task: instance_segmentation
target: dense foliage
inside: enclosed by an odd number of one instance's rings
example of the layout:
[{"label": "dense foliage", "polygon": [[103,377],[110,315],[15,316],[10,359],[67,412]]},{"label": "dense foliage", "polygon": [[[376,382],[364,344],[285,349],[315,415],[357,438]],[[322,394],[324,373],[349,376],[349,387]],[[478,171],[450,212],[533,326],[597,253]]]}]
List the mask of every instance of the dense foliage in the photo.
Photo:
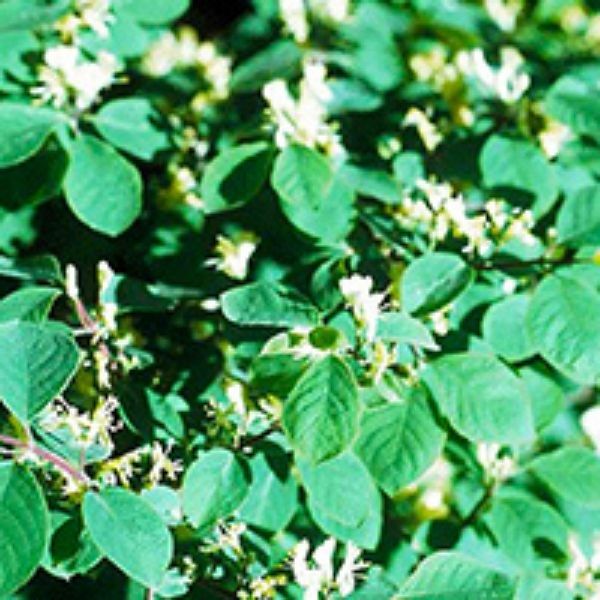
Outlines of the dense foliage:
[{"label": "dense foliage", "polygon": [[600,597],[600,409],[596,404],[600,362],[600,17],[598,0],[254,0],[244,18],[212,40],[191,16],[188,0],[1,0],[0,16],[0,598],[286,598],[563,600]]}]

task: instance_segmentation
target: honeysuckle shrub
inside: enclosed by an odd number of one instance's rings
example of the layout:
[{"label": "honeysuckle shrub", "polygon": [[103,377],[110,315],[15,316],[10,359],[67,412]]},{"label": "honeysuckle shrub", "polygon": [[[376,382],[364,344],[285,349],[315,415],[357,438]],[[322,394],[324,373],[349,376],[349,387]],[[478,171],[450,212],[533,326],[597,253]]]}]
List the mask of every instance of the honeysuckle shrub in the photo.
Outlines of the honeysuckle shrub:
[{"label": "honeysuckle shrub", "polygon": [[600,415],[596,388],[600,375],[600,5],[595,1],[253,0],[243,18],[214,38],[204,34],[200,1],[192,20],[188,0],[1,0],[0,13],[0,598],[283,598],[567,600],[600,596]]}]

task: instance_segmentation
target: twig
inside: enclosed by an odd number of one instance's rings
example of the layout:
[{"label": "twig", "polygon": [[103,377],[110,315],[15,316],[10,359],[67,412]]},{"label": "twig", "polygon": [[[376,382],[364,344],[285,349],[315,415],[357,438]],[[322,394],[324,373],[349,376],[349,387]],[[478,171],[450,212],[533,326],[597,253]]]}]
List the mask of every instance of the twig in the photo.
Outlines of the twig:
[{"label": "twig", "polygon": [[242,440],[239,447],[250,447],[254,446],[268,437],[273,433],[279,431],[279,426],[276,424],[272,424],[266,429],[260,433]]},{"label": "twig", "polygon": [[54,453],[46,450],[37,446],[31,441],[27,442],[23,440],[2,434],[0,434],[0,443],[16,448],[28,450],[40,458],[52,464],[58,469],[71,478],[76,480],[87,486],[91,484],[89,477],[84,473],[78,470],[66,460]]},{"label": "twig", "polygon": [[521,268],[525,268],[533,266],[550,267],[575,264],[592,264],[592,259],[579,259],[571,257],[565,257],[560,259],[539,258],[535,259],[500,262],[494,262],[490,261],[483,263],[473,263],[472,266],[477,270],[516,269]]}]

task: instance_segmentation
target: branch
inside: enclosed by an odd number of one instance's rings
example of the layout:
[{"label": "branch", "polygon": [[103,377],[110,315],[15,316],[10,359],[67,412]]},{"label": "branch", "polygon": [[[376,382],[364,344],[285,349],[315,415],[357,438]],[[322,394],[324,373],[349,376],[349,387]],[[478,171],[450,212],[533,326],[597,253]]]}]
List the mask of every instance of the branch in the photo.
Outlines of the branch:
[{"label": "branch", "polygon": [[31,441],[27,442],[4,434],[0,434],[0,443],[16,448],[27,450],[31,452],[40,458],[50,463],[72,479],[76,480],[87,486],[91,486],[91,481],[87,475],[83,472],[78,470],[65,459],[54,453],[37,446]]},{"label": "branch", "polygon": [[480,271],[502,269],[512,269],[525,268],[534,266],[549,267],[553,267],[565,265],[580,264],[592,264],[592,259],[580,259],[572,257],[564,257],[559,259],[541,258],[526,260],[518,260],[502,262],[496,262],[490,261],[479,263],[472,263],[473,268]]}]

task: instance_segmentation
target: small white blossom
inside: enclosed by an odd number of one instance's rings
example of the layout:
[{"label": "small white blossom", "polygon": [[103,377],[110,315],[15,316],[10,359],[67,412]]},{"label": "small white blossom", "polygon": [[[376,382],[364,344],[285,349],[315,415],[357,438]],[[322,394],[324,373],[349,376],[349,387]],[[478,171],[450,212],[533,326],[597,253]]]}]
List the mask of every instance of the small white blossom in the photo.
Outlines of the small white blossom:
[{"label": "small white blossom", "polygon": [[418,133],[427,150],[431,152],[440,144],[443,138],[437,127],[425,112],[420,109],[415,107],[411,107],[406,114],[403,123],[404,126],[412,126],[416,127]]},{"label": "small white blossom", "polygon": [[257,236],[250,232],[242,232],[230,238],[220,235],[217,238],[217,243],[215,249],[217,257],[207,260],[205,264],[215,266],[216,269],[224,273],[233,279],[242,280],[247,277],[250,260],[257,248],[259,240]]},{"label": "small white blossom", "polygon": [[326,22],[341,23],[349,19],[350,13],[350,0],[309,0],[309,5],[311,13],[316,17]]},{"label": "small white blossom", "polygon": [[495,443],[482,443],[477,444],[476,455],[479,462],[488,476],[495,481],[503,481],[509,478],[516,473],[516,464],[513,458],[509,456],[500,456],[501,445]]},{"label": "small white blossom", "polygon": [[356,574],[368,567],[367,563],[359,561],[361,550],[350,542],[347,546],[344,560],[336,575],[333,561],[336,544],[335,538],[329,538],[313,551],[311,564],[308,558],[310,547],[308,541],[304,539],[297,544],[292,552],[292,570],[295,582],[304,589],[304,600],[319,600],[321,592],[327,593],[336,588],[342,598],[350,595],[355,589]]},{"label": "small white blossom", "polygon": [[114,16],[111,12],[111,6],[112,0],[77,0],[76,4],[76,8],[80,15],[82,23],[94,31],[99,37],[104,38],[108,37],[109,33],[108,25],[114,21]]},{"label": "small white blossom", "polygon": [[581,415],[580,420],[581,427],[594,446],[597,452],[600,453],[600,404],[599,406],[595,406],[588,409]]},{"label": "small white blossom", "polygon": [[364,329],[367,341],[372,342],[375,337],[379,315],[381,311],[381,306],[385,297],[385,293],[372,293],[373,281],[371,277],[355,274],[350,277],[342,278],[339,283],[339,288],[347,303],[352,309],[356,320]]},{"label": "small white blossom", "polygon": [[327,72],[325,65],[320,61],[313,59],[309,59],[304,62],[303,72],[298,99],[294,98],[289,90],[287,83],[283,80],[277,79],[266,84],[263,89],[263,95],[269,106],[269,112],[272,122],[276,125],[275,142],[280,149],[294,142],[313,148],[318,147],[322,148],[332,155],[340,155],[343,151],[338,138],[332,126],[326,122],[327,116],[327,104],[333,96],[326,82]]},{"label": "small white blossom", "polygon": [[56,108],[62,108],[72,102],[77,109],[81,111],[87,109],[98,100],[100,93],[111,86],[114,82],[118,67],[117,57],[103,50],[98,53],[96,61],[92,62],[84,58],[76,46],[59,45],[47,49],[44,55],[44,65],[40,67],[39,74],[40,85],[32,89],[32,93],[43,101],[52,103]]},{"label": "small white blossom", "polygon": [[296,42],[303,43],[307,41],[309,36],[309,26],[306,8],[304,0],[279,0],[279,11],[280,17],[284,24],[286,30],[292,34]]},{"label": "small white blossom", "polygon": [[510,32],[514,30],[517,22],[518,17],[522,9],[522,5],[521,0],[485,0],[485,9],[489,15],[503,31]]},{"label": "small white blossom", "polygon": [[492,67],[487,61],[481,48],[477,48],[470,51],[460,51],[456,57],[456,64],[461,72],[465,75],[477,79],[488,92],[508,104],[516,102],[526,91],[529,87],[531,82],[530,76],[523,71],[524,63],[523,56],[513,47],[503,47],[500,52],[500,65],[496,68]]},{"label": "small white blossom", "polygon": [[555,158],[560,152],[565,143],[574,137],[571,130],[567,125],[551,119],[548,119],[545,127],[538,135],[540,145],[545,155],[550,159]]}]

